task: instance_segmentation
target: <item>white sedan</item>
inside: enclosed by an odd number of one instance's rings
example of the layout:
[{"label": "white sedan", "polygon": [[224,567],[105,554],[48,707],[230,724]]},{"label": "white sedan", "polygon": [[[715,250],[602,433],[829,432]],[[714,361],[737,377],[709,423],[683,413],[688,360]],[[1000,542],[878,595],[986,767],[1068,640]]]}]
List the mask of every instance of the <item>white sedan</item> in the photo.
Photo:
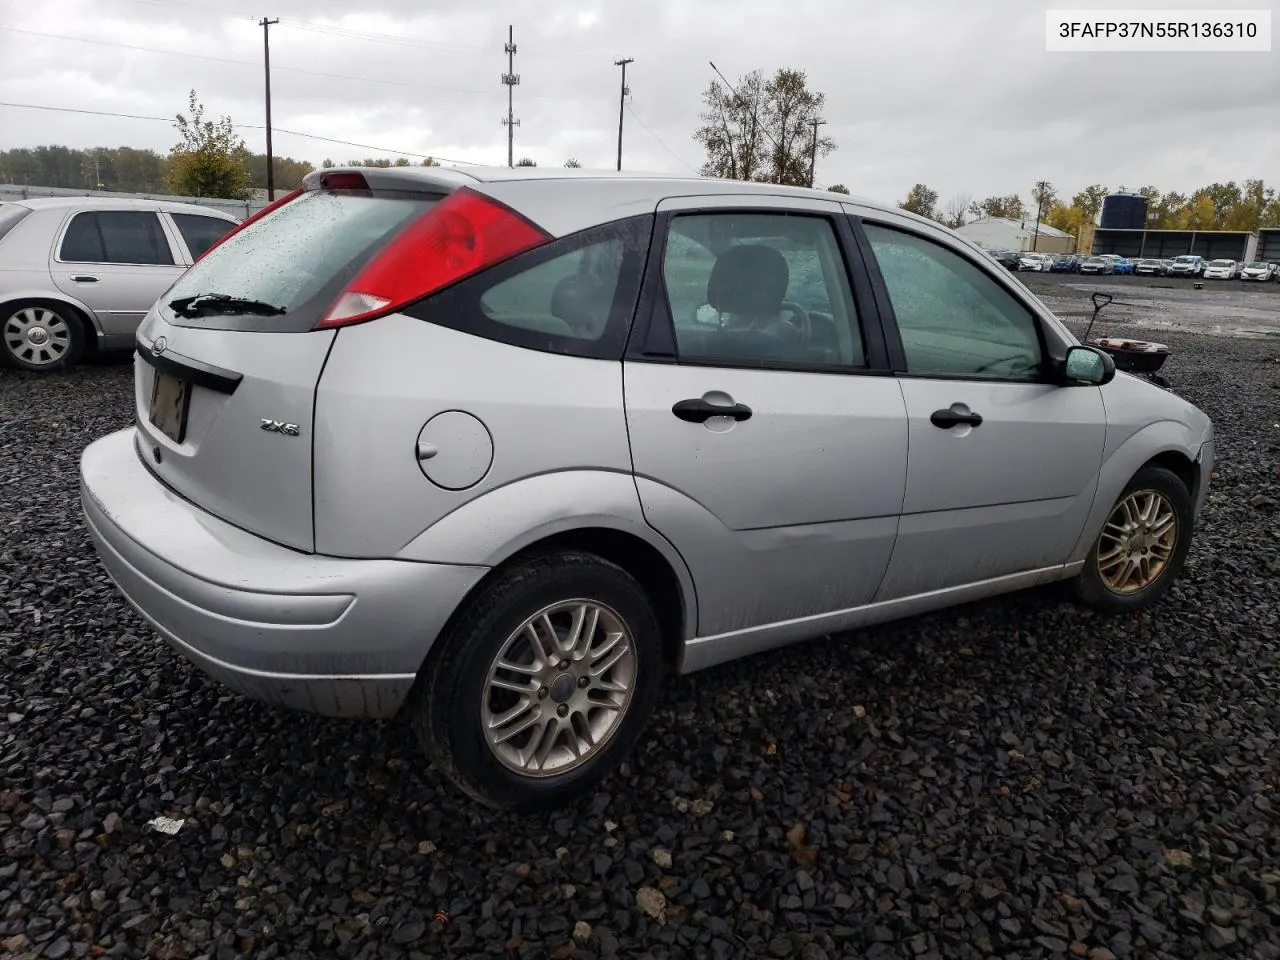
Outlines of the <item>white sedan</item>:
[{"label": "white sedan", "polygon": [[1206,265],[1203,275],[1205,279],[1234,279],[1239,271],[1237,261],[1225,259],[1215,259]]},{"label": "white sedan", "polygon": [[1253,280],[1268,281],[1276,277],[1276,265],[1271,263],[1262,261],[1255,261],[1244,264],[1240,270],[1239,275],[1241,280]]}]

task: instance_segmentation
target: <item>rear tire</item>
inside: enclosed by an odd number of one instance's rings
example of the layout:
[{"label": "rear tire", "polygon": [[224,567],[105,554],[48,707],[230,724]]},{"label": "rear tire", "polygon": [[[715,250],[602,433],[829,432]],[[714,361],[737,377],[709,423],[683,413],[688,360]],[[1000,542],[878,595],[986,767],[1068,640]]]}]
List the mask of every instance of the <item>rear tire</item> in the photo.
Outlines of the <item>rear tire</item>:
[{"label": "rear tire", "polygon": [[7,304],[0,308],[0,364],[34,372],[47,372],[72,369],[85,351],[86,332],[80,317],[69,306],[40,301],[26,301]]},{"label": "rear tire", "polygon": [[660,629],[650,601],[641,586],[625,570],[594,555],[572,552],[532,558],[503,570],[473,598],[436,646],[423,669],[410,704],[412,721],[426,755],[472,798],[496,809],[530,810],[558,806],[589,791],[618,764],[634,745],[657,700],[664,668]]},{"label": "rear tire", "polygon": [[1121,494],[1089,552],[1082,570],[1069,584],[1076,601],[1102,612],[1116,614],[1143,610],[1155,604],[1169,588],[1182,569],[1191,544],[1192,524],[1192,504],[1190,492],[1178,475],[1163,467],[1149,466],[1138,471]]}]

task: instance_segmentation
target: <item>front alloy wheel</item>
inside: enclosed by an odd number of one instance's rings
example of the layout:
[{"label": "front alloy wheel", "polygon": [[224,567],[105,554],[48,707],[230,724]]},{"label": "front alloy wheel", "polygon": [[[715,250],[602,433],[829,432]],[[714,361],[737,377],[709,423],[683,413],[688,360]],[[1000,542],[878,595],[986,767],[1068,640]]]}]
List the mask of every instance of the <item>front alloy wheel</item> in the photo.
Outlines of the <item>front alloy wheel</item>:
[{"label": "front alloy wheel", "polygon": [[1111,591],[1120,596],[1136,594],[1155,583],[1164,572],[1178,543],[1179,527],[1176,513],[1168,498],[1156,490],[1147,489],[1131,492],[1117,504],[1103,528],[1097,551],[1097,563],[1102,580]]},{"label": "front alloy wheel", "polygon": [[1145,609],[1160,598],[1180,572],[1190,547],[1192,522],[1192,500],[1187,485],[1174,473],[1165,467],[1147,466],[1138,471],[1121,494],[1108,516],[1081,571],[1070,584],[1077,600],[1103,612],[1117,613]]}]

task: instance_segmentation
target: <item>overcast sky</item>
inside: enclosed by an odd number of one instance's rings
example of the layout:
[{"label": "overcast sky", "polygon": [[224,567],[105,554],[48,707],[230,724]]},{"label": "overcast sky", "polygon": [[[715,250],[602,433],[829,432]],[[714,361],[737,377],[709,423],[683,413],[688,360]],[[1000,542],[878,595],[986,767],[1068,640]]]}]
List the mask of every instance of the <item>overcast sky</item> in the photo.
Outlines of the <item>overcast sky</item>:
[{"label": "overcast sky", "polygon": [[[166,118],[185,108],[187,91],[194,86],[211,114],[229,114],[238,124],[263,124],[261,15],[282,19],[270,29],[275,152],[312,161],[356,159],[376,152],[279,132],[280,128],[402,151],[487,163],[506,163],[504,45],[510,23],[517,43],[516,153],[555,166],[574,156],[587,167],[613,167],[617,139],[619,57],[633,57],[623,153],[627,169],[695,172],[703,158],[692,136],[713,62],[732,79],[754,68],[800,67],[827,99],[824,115],[839,150],[817,164],[819,184],[845,183],[858,195],[899,201],[914,182],[925,182],[943,197],[1017,192],[1029,200],[1032,181],[1045,177],[1067,196],[1086,184],[1188,190],[1214,180],[1280,179],[1280,54],[1070,54],[1045,52],[1045,8],[1234,7],[1276,8],[1276,0],[1094,3],[1028,0],[531,0],[460,3],[429,0],[263,0],[257,8],[243,0],[0,0],[0,101]],[[0,148],[56,143],[79,147],[127,145],[167,150],[176,137],[167,123],[0,107]],[[265,147],[261,129],[243,129],[250,149]]]}]

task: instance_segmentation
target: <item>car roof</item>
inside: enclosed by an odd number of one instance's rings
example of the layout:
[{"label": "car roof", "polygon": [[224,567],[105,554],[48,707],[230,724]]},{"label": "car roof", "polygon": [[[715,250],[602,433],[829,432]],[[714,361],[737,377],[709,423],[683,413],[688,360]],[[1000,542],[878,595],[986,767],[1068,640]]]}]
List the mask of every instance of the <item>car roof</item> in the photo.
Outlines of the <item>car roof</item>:
[{"label": "car roof", "polygon": [[209,215],[235,222],[235,217],[221,210],[203,205],[178,202],[135,198],[120,198],[81,196],[68,197],[53,197],[31,198],[9,202],[30,208],[34,211],[51,209],[60,210],[72,209],[79,210],[162,210],[169,212]]},{"label": "car roof", "polygon": [[556,181],[573,180],[603,182],[611,181],[628,185],[632,194],[637,186],[651,183],[653,199],[657,200],[674,196],[734,194],[801,197],[852,203],[910,217],[915,215],[896,206],[864,197],[811,188],[697,176],[637,171],[622,172],[552,167],[497,167],[476,165],[464,167],[377,167],[345,166],[316,171],[308,176],[308,180],[329,173],[350,171],[363,173],[373,186],[391,186],[396,182],[443,186],[451,189],[471,184],[495,184],[526,181]]}]

